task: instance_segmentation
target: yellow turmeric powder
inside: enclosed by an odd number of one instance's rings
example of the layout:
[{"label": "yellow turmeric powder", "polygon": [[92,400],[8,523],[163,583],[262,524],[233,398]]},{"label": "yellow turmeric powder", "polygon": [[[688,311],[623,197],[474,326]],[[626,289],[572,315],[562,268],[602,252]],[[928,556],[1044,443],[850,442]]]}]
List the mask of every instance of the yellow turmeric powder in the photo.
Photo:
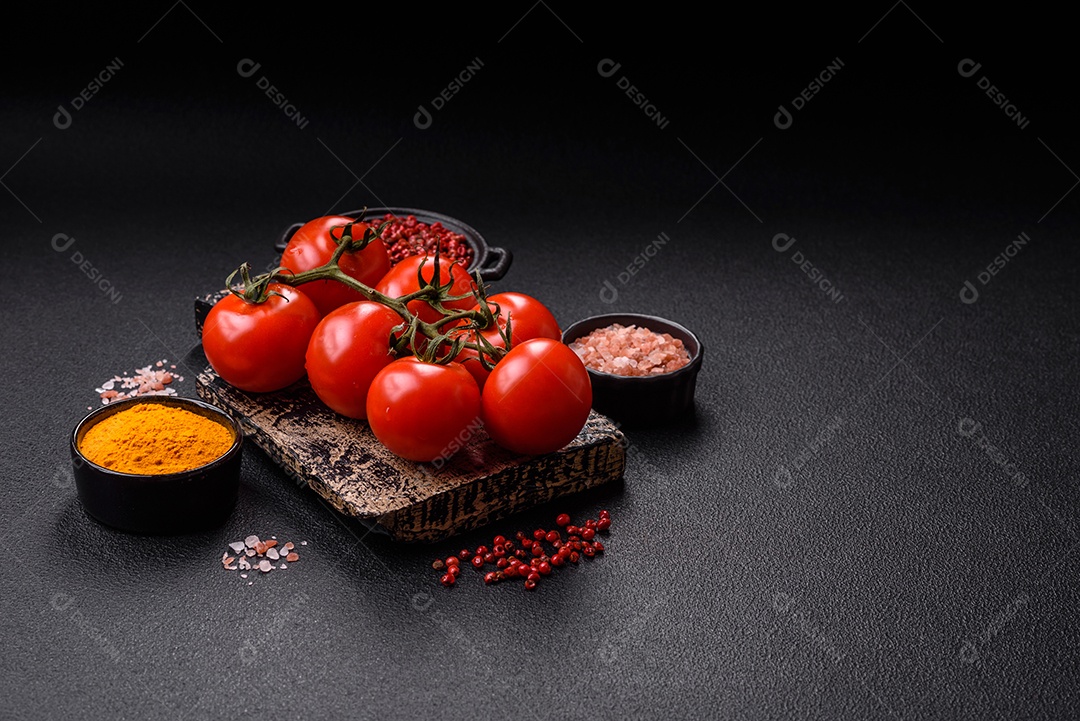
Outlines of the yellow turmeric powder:
[{"label": "yellow turmeric powder", "polygon": [[81,453],[94,464],[119,472],[146,475],[159,475],[183,472],[209,463],[224,455],[236,440],[233,431],[220,423],[182,408],[156,403],[140,403],[113,414],[97,423],[86,431],[79,446]]}]

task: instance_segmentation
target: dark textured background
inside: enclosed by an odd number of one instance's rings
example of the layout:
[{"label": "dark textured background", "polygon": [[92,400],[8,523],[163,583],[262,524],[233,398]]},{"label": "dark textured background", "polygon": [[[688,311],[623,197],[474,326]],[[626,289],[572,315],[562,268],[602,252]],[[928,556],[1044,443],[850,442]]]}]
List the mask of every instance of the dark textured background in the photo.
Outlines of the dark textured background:
[{"label": "dark textured background", "polygon": [[[401,6],[335,14],[313,7],[278,16],[184,2],[10,21],[9,34],[36,44],[5,51],[0,178],[5,281],[0,286],[5,399],[0,452],[5,501],[0,507],[0,716],[17,718],[616,717],[1014,718],[1080,716],[1077,645],[1077,219],[1076,66],[1066,19],[1028,10],[997,16],[978,6],[950,17],[914,4],[867,6],[855,12],[752,10],[707,17],[672,6],[646,15],[617,5],[585,15],[571,4],[529,3],[430,14]],[[348,524],[252,448],[245,455],[239,508],[220,532],[180,538],[132,538],[89,521],[70,488],[67,437],[105,379],[161,358],[179,362],[196,343],[190,303],[243,261],[270,262],[273,239],[288,224],[334,210],[383,204],[429,208],[461,218],[516,256],[501,287],[544,298],[564,324],[601,311],[646,311],[694,328],[707,346],[695,417],[678,427],[634,433],[625,483],[433,548],[395,545]],[[470,570],[451,592],[440,587],[429,561],[463,545],[607,506],[615,521],[606,556],[525,593],[517,584],[486,588]],[[247,586],[217,563],[225,544],[251,533],[309,542],[302,562]],[[838,56],[842,71],[780,131],[772,116]],[[476,57],[484,66],[422,131],[412,117]],[[60,130],[52,117],[116,57],[124,67]],[[1019,129],[975,85],[986,74],[1031,121]],[[659,129],[615,86],[625,74],[671,122]],[[1032,239],[986,286],[975,277],[1022,232]],[[255,85],[265,75],[309,122],[298,129]],[[625,285],[618,274],[662,232],[671,240]],[[114,303],[69,260],[78,250],[121,294]],[[834,303],[791,260],[798,251],[844,294]],[[984,64],[975,78],[956,72],[964,57]],[[604,57],[623,63],[611,79],[596,72]],[[977,303],[960,302],[965,279],[979,286]],[[262,64],[251,79],[235,71],[245,57]],[[63,254],[50,247],[59,232],[77,239]],[[773,249],[778,232],[797,239],[785,253]],[[620,291],[611,305],[599,297],[606,280]],[[180,390],[194,395],[194,368]]]}]

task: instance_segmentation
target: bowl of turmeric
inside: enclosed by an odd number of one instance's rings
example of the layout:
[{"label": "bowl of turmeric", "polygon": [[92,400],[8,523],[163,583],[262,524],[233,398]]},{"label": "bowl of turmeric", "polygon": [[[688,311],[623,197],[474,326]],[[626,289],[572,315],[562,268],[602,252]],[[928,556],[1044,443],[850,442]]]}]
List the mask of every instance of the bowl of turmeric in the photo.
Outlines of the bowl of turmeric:
[{"label": "bowl of turmeric", "polygon": [[124,531],[152,535],[167,535],[203,530],[222,524],[234,508],[238,492],[243,434],[237,422],[217,407],[200,400],[170,396],[143,396],[113,403],[91,412],[77,425],[70,439],[77,493],[87,513],[104,524]]}]

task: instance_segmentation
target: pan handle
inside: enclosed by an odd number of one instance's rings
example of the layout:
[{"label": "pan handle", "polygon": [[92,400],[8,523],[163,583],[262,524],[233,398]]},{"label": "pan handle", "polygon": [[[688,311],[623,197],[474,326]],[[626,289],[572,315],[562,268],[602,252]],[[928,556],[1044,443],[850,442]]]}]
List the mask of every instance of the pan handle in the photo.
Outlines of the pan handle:
[{"label": "pan handle", "polygon": [[482,279],[490,281],[497,281],[504,277],[510,267],[513,257],[511,251],[498,247],[489,247],[482,267],[477,268]]}]

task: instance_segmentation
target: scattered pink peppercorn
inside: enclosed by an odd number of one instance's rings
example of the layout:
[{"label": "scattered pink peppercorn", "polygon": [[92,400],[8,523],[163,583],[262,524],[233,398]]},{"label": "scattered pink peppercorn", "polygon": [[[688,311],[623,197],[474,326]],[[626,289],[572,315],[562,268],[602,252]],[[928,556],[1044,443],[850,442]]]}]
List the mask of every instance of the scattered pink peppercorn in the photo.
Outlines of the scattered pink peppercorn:
[{"label": "scattered pink peppercorn", "polygon": [[433,569],[446,571],[440,580],[445,587],[453,586],[461,572],[462,561],[468,561],[480,572],[488,564],[496,565],[496,570],[483,573],[484,584],[489,585],[513,578],[523,579],[526,589],[534,591],[541,579],[552,575],[556,569],[564,568],[568,564],[577,564],[582,556],[591,559],[606,550],[596,533],[609,529],[611,524],[610,511],[601,510],[598,519],[589,519],[581,526],[572,525],[569,514],[559,514],[554,521],[558,529],[546,530],[538,527],[530,534],[520,530],[513,536],[519,543],[519,548],[504,535],[494,536],[490,548],[486,545],[478,545],[474,551],[466,548],[443,559],[436,559],[432,564]]}]

